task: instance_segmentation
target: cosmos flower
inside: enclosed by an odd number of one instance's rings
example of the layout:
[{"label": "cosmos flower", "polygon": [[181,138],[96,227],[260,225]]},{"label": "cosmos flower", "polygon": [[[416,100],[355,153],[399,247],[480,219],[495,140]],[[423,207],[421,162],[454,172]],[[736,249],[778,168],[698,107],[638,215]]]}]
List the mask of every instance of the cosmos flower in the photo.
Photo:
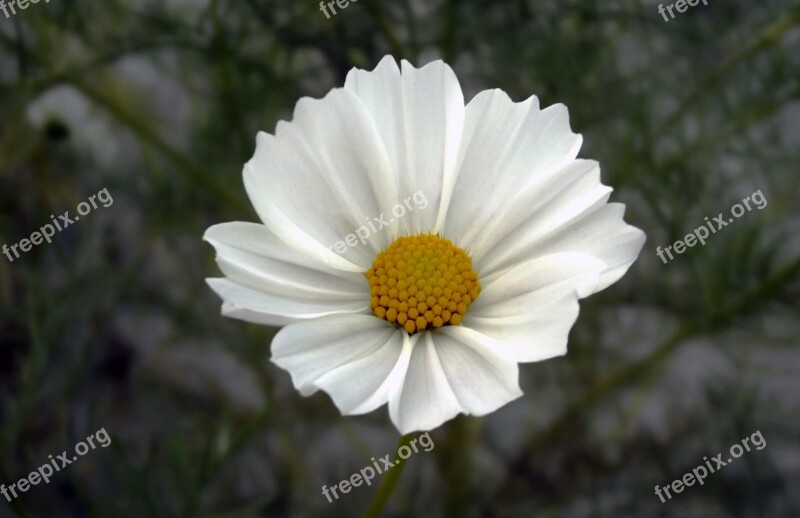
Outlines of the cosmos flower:
[{"label": "cosmos flower", "polygon": [[[210,286],[223,300],[222,313],[229,317],[282,328],[272,342],[272,361],[289,373],[296,388],[305,396],[323,389],[343,414],[364,414],[387,403],[391,420],[401,433],[433,429],[458,414],[486,415],[520,396],[518,363],[534,362],[566,354],[568,333],[579,313],[578,300],[611,285],[627,271],[644,244],[644,233],[623,221],[624,205],[608,202],[611,189],[601,183],[598,162],[576,158],[583,139],[570,129],[567,108],[560,104],[541,109],[535,96],[516,104],[501,90],[482,91],[466,105],[454,72],[440,60],[418,69],[386,56],[373,71],[350,70],[343,88],[334,89],[321,99],[302,98],[297,104],[292,122],[279,121],[274,135],[259,132],[254,157],[244,166],[244,185],[262,223],[232,222],[211,226],[203,237],[214,246],[224,278],[207,279]],[[426,205],[411,206],[412,193],[423,193]]]}]

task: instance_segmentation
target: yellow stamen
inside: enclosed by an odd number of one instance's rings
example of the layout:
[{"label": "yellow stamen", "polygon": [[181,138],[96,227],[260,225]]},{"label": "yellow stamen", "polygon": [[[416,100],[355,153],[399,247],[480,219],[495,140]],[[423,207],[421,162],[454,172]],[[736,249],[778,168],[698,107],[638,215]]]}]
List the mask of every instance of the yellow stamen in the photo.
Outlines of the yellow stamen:
[{"label": "yellow stamen", "polygon": [[376,316],[401,326],[410,334],[432,328],[460,324],[470,304],[477,298],[481,288],[477,273],[473,270],[471,259],[466,252],[448,240],[432,234],[422,234],[397,238],[389,247],[378,255],[366,275],[369,283],[371,296],[370,306]]}]

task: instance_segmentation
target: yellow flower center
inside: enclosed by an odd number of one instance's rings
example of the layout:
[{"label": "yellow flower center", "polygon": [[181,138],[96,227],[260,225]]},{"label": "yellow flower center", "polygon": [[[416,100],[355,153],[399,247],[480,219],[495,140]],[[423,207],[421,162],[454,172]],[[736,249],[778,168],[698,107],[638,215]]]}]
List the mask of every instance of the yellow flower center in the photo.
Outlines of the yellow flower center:
[{"label": "yellow flower center", "polygon": [[419,235],[397,238],[387,249],[378,254],[371,267],[366,274],[370,287],[371,297],[371,308],[376,316],[401,326],[410,334],[432,328],[437,328],[447,325],[459,325],[471,302],[476,299],[481,289],[477,273],[473,270],[471,259],[467,253],[448,240],[432,234]]}]

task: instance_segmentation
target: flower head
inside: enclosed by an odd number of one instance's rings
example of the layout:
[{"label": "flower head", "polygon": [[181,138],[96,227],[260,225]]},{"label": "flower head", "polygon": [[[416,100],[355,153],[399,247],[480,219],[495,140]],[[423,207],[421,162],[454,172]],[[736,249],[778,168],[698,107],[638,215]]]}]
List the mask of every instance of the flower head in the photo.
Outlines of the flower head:
[{"label": "flower head", "polygon": [[484,416],[520,396],[518,364],[566,354],[567,335],[578,314],[578,300],[611,285],[627,271],[644,243],[644,233],[622,221],[624,205],[608,202],[611,189],[601,183],[598,163],[577,158],[582,138],[570,130],[567,110],[562,104],[540,109],[536,97],[514,104],[502,90],[482,91],[465,106],[460,86],[452,70],[440,60],[418,69],[387,57],[371,72],[353,68],[343,88],[334,89],[322,99],[300,99],[291,122],[279,122],[274,136],[259,132],[255,155],[244,167],[244,185],[262,223],[231,222],[210,227],[204,237],[216,248],[218,265],[226,277],[207,280],[223,300],[222,314],[251,322],[283,327],[272,343],[272,361],[289,372],[297,389],[306,396],[320,389],[328,393],[343,414],[365,414],[387,403],[392,421],[401,433],[432,429],[460,413]]}]

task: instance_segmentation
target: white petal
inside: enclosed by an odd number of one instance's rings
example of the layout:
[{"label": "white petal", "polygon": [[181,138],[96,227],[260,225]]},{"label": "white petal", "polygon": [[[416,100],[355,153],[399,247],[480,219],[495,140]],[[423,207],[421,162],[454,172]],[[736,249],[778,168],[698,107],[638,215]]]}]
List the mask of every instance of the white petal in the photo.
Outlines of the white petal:
[{"label": "white petal", "polygon": [[492,351],[493,342],[485,339],[478,333],[463,326],[447,326],[432,334],[438,356],[450,387],[458,400],[465,414],[480,416],[494,411],[522,395],[518,382],[519,371],[517,363],[512,359],[503,356],[503,351]]},{"label": "white petal", "polygon": [[400,172],[404,169],[406,158],[406,140],[404,132],[402,88],[400,70],[395,60],[390,56],[385,56],[372,72],[354,68],[347,74],[344,87],[358,96],[370,115],[382,140],[395,175],[399,182]]},{"label": "white petal", "polygon": [[[244,178],[247,192],[262,221],[283,241],[317,259],[324,258],[334,267],[364,272],[369,266],[376,252],[386,247],[391,238],[390,232],[373,230],[367,225],[396,201],[395,182],[385,149],[369,115],[357,96],[345,89],[334,89],[322,100],[303,98],[297,103],[293,123],[278,123],[275,136],[259,132],[255,155],[244,167]],[[335,244],[352,234],[353,241],[340,256],[333,252]],[[366,239],[356,241],[356,229],[361,229]]]},{"label": "white petal", "polygon": [[546,175],[541,182],[536,182],[521,190],[517,198],[491,223],[486,227],[474,244],[473,261],[481,275],[490,275],[497,271],[537,256],[539,248],[546,239],[556,236],[570,224],[591,213],[606,204],[611,189],[600,182],[600,172],[596,161],[576,160],[560,168],[553,174]]},{"label": "white petal", "polygon": [[318,379],[313,383],[330,395],[339,410],[346,415],[355,415],[369,412],[387,403],[390,394],[396,392],[401,385],[406,372],[412,349],[412,340],[405,331],[397,330],[380,349],[358,360],[339,366]]},{"label": "white petal", "polygon": [[368,285],[362,274],[346,272],[329,267],[303,255],[285,245],[264,225],[241,222],[232,222],[212,226],[205,232],[204,239],[214,246],[217,252],[217,262],[221,270],[230,280],[262,292],[283,297],[289,300],[329,302],[340,301],[365,301]]},{"label": "white petal", "polygon": [[206,280],[210,287],[223,299],[222,315],[254,323],[275,326],[281,326],[302,320],[315,318],[328,315],[355,313],[364,313],[369,310],[369,300],[319,302],[298,300],[293,300],[284,296],[273,295],[253,289],[225,278],[210,278]]},{"label": "white petal", "polygon": [[402,204],[417,191],[421,192],[428,203],[408,212],[401,219],[395,218],[400,224],[399,230],[403,234],[436,231],[437,220],[443,218],[446,206],[440,201],[449,199],[455,179],[455,167],[465,116],[464,98],[457,79],[451,68],[440,60],[417,69],[404,60],[401,73],[392,57],[386,56],[372,72],[355,69],[348,74],[344,88],[355,93],[369,112],[383,141],[397,181],[398,202]]},{"label": "white petal", "polygon": [[574,159],[583,140],[570,129],[567,109],[562,105],[553,105],[541,111],[535,96],[520,103],[514,103],[499,89],[479,93],[467,106],[465,126],[458,161],[458,177],[446,220],[445,235],[466,249],[473,250],[477,239],[485,233],[487,226],[495,226],[508,204],[516,204],[529,184],[539,183],[552,174],[552,170]]},{"label": "white petal", "polygon": [[386,402],[389,393],[401,381],[405,367],[401,357],[407,335],[387,322],[370,315],[341,315],[322,318],[287,326],[278,333],[272,343],[272,361],[290,373],[295,387],[304,395],[309,395],[322,388],[329,394],[343,413],[361,413],[369,411]]},{"label": "white petal", "polygon": [[625,205],[617,203],[609,203],[571,223],[549,238],[540,243],[536,250],[537,256],[565,251],[573,251],[591,255],[605,262],[607,268],[601,276],[599,284],[592,293],[605,289],[622,277],[638,256],[646,239],[644,232],[637,228],[626,224],[623,219]]},{"label": "white petal", "polygon": [[525,298],[540,293],[548,294],[555,290],[562,292],[573,292],[578,298],[594,291],[599,281],[600,274],[605,270],[606,263],[590,255],[572,252],[563,252],[535,258],[492,275],[481,278],[482,288],[478,298],[470,305],[470,312],[480,311],[482,315],[507,316],[505,312],[515,313]]},{"label": "white petal", "polygon": [[568,334],[578,315],[578,298],[581,294],[595,289],[606,264],[586,254],[562,253],[536,259],[519,265],[500,274],[490,281],[470,307],[461,325],[474,330],[495,344],[491,346],[519,362],[539,361],[566,353]]},{"label": "white petal", "polygon": [[427,332],[415,335],[420,337],[413,347],[407,371],[401,389],[390,394],[389,405],[390,417],[401,434],[433,429],[461,412],[462,408],[451,388],[440,361],[431,334]]},{"label": "white petal", "polygon": [[549,304],[541,306],[539,310],[526,315],[498,318],[486,318],[467,315],[461,325],[473,329],[488,341],[495,343],[495,347],[504,354],[511,356],[519,363],[535,362],[566,354],[568,334],[577,318],[579,310],[577,299],[573,296],[563,294],[558,298],[548,299]]}]

